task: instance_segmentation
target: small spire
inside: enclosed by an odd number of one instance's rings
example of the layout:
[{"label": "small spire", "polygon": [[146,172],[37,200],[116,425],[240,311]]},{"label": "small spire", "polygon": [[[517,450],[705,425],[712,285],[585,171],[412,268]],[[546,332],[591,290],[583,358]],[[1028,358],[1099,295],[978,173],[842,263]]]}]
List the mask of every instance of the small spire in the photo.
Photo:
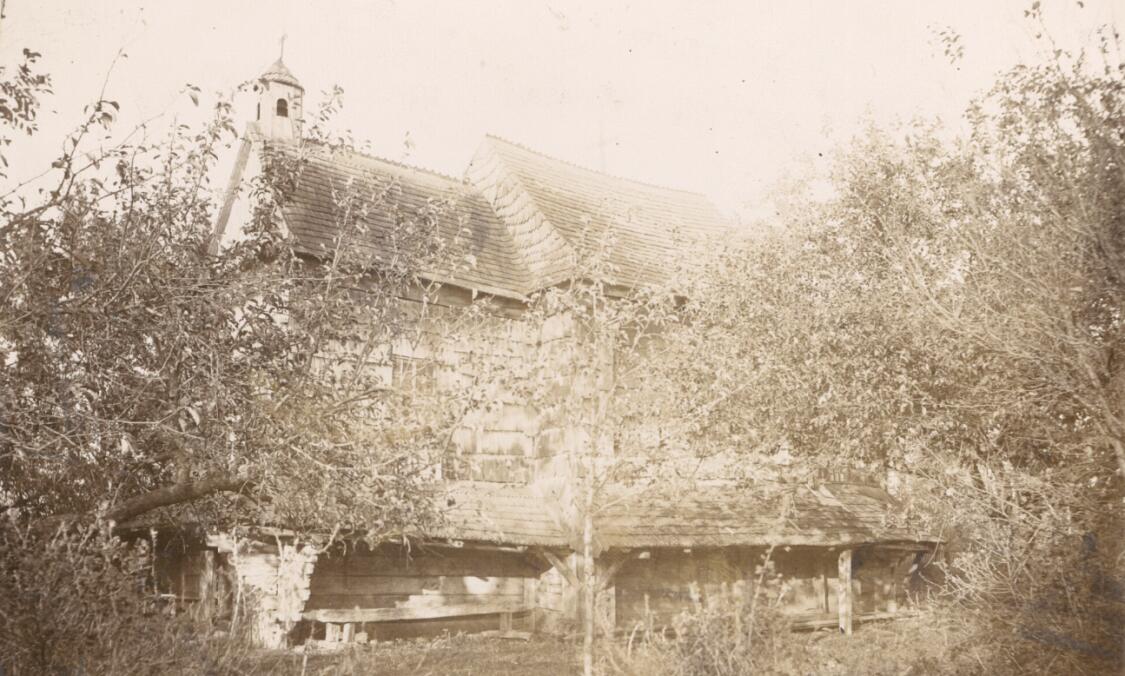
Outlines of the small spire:
[{"label": "small spire", "polygon": [[284,56],[285,42],[288,34],[282,34],[279,41],[280,45],[279,56],[279,62],[284,60]]}]

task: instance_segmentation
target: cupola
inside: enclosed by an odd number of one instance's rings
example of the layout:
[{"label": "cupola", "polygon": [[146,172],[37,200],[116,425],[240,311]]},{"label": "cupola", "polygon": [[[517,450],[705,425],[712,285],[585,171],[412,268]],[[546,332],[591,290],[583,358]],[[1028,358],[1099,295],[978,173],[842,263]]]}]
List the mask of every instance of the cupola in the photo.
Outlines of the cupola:
[{"label": "cupola", "polygon": [[301,139],[304,88],[279,57],[259,78],[253,89],[258,95],[256,119],[261,133],[268,139],[297,140]]}]

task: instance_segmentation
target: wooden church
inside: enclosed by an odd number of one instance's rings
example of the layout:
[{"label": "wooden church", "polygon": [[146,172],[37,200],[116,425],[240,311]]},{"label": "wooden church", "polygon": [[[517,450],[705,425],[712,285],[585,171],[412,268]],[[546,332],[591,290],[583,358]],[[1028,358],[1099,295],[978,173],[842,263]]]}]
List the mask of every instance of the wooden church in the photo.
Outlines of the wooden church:
[{"label": "wooden church", "polygon": [[[576,492],[579,461],[570,420],[548,419],[517,401],[477,417],[455,433],[458,452],[442,474],[448,495],[441,524],[409,547],[393,544],[326,549],[279,531],[256,539],[214,534],[161,564],[165,587],[182,599],[212,603],[218,588],[255,596],[258,638],[264,645],[279,646],[307,641],[369,641],[447,631],[570,632],[579,620],[583,584],[596,586],[598,627],[607,633],[665,624],[702,594],[752,584],[766,556],[785,581],[783,604],[798,625],[838,627],[849,634],[854,622],[894,616],[907,608],[910,581],[936,542],[892,524],[893,500],[881,487],[843,478],[791,487],[781,520],[765,509],[754,487],[715,478],[688,491],[653,488],[611,502],[594,517],[595,574],[583,575]],[[531,294],[575,279],[582,238],[612,228],[615,245],[609,254],[613,279],[600,280],[621,292],[666,282],[697,246],[729,231],[719,211],[702,195],[623,179],[574,165],[491,135],[486,137],[460,180],[365,154],[312,147],[302,139],[303,87],[279,59],[258,79],[256,119],[248,124],[216,226],[219,241],[235,240],[251,215],[244,185],[261,169],[266,152],[303,150],[306,159],[293,195],[283,207],[284,228],[296,253],[314,260],[327,255],[336,239],[333,193],[346,184],[393,185],[398,209],[424,209],[436,199],[454,205],[438,227],[465,233],[473,267],[432,274],[449,304],[487,298],[494,310],[493,350],[506,356],[540,350],[556,341],[577,340],[564,317],[532,318],[527,309]],[[376,209],[365,216],[366,239],[349,244],[376,251],[396,220]],[[390,354],[386,368],[392,381],[401,363],[425,363],[419,354]]]}]

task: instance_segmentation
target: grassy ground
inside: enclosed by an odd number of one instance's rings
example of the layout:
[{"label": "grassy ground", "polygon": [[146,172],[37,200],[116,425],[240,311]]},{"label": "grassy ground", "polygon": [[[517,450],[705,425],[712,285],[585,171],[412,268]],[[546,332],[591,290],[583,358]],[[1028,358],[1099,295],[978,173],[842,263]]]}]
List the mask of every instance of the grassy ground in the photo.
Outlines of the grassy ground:
[{"label": "grassy ground", "polygon": [[[361,646],[355,645],[336,651],[311,651],[308,656],[292,653],[270,653],[262,656],[260,672],[284,676],[372,675],[387,676],[568,676],[580,673],[580,644],[541,635],[527,641],[463,635],[436,639],[401,640]],[[854,637],[842,637],[833,632],[795,633],[787,637],[788,648],[802,656],[798,664],[787,660],[784,664],[775,664],[768,673],[785,674],[812,673],[838,675],[858,673],[852,668],[863,664],[864,673],[902,673],[902,668],[884,649],[900,644],[891,625],[873,625],[861,628]],[[611,645],[603,644],[599,653],[599,673],[659,676],[671,667],[668,652],[639,650],[631,655],[620,641]],[[873,657],[880,668],[870,672]],[[871,642],[879,645],[881,649],[871,650]]]},{"label": "grassy ground", "polygon": [[[541,635],[526,641],[467,635],[459,635],[434,639],[398,640],[369,645],[355,645],[333,652],[288,653],[263,654],[258,672],[286,676],[326,676],[330,675],[443,676],[569,676],[580,673],[580,644]],[[823,674],[827,676],[841,676],[853,674],[890,675],[908,674],[915,675],[948,673],[940,666],[943,652],[948,650],[932,626],[920,620],[861,625],[851,638],[832,631],[786,633],[776,648],[777,659],[761,666],[762,674]],[[646,676],[674,673],[674,651],[629,646],[623,641],[599,646],[598,673]]]}]

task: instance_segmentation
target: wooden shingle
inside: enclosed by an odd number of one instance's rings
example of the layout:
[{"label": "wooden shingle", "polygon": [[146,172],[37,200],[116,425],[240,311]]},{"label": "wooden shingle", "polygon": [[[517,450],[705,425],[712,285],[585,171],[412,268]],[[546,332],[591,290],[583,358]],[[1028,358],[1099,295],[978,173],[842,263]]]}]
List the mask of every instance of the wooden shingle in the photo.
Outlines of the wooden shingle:
[{"label": "wooden shingle", "polygon": [[[295,190],[284,206],[284,217],[297,252],[315,256],[329,256],[335,249],[345,218],[342,196],[349,193],[357,195],[369,205],[363,218],[350,228],[351,236],[341,242],[352,252],[376,257],[385,252],[387,243],[395,230],[412,220],[420,224],[426,218],[437,218],[436,233],[448,243],[455,243],[464,262],[451,269],[425,271],[425,275],[489,293],[522,299],[530,285],[530,277],[515,250],[513,240],[488,203],[471,187],[450,177],[351,151],[335,152],[322,148],[306,146]],[[296,156],[296,146],[274,143],[270,150]]]},{"label": "wooden shingle", "polygon": [[764,546],[771,544],[832,546],[895,542],[935,542],[933,538],[915,533],[893,523],[894,501],[879,488],[849,484],[825,484],[815,487],[800,485],[773,487],[768,493],[751,488],[730,486],[696,487],[689,491],[651,489],[615,499],[596,519],[597,542],[601,548]]},{"label": "wooden shingle", "polygon": [[442,524],[428,535],[455,540],[511,545],[563,547],[569,543],[555,516],[557,511],[551,509],[551,502],[535,492],[531,486],[468,481],[451,483],[446,496]]}]

